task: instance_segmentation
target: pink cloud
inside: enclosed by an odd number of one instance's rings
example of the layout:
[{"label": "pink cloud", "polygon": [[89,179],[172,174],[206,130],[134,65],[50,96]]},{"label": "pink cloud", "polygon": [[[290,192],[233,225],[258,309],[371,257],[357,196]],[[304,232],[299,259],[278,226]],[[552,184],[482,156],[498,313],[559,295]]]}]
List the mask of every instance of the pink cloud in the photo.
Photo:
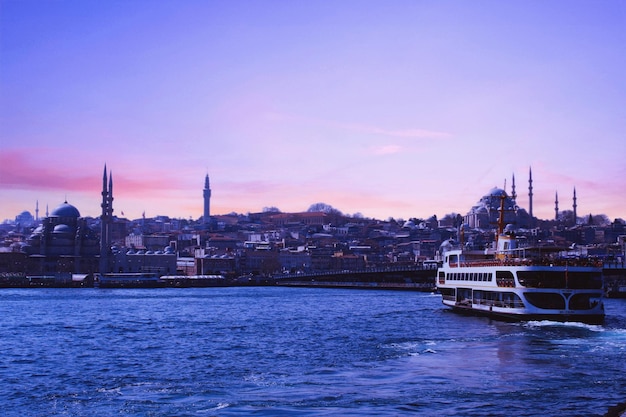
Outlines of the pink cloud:
[{"label": "pink cloud", "polygon": [[[10,190],[61,190],[65,192],[91,192],[98,193],[102,185],[103,166],[93,164],[94,155],[74,155],[69,158],[64,150],[50,149],[13,149],[0,152],[0,188]],[[135,197],[140,196],[158,197],[171,195],[173,191],[190,188],[174,176],[169,176],[169,172],[161,167],[147,166],[138,167],[134,161],[109,170],[113,175],[114,195]],[[162,180],[166,175],[167,181]]]},{"label": "pink cloud", "polygon": [[372,153],[376,155],[384,155],[395,154],[401,152],[402,148],[401,146],[397,145],[384,145],[386,146],[373,147],[371,150]]},{"label": "pink cloud", "polygon": [[454,135],[448,132],[433,130],[416,128],[394,129],[385,128],[377,126],[359,123],[341,122],[316,118],[296,116],[278,113],[271,113],[267,115],[271,120],[280,121],[290,121],[288,120],[302,121],[314,124],[326,126],[339,129],[353,131],[369,134],[373,134],[385,136],[412,139],[445,139],[450,138]]},{"label": "pink cloud", "polygon": [[347,129],[354,130],[366,133],[371,133],[385,136],[405,138],[424,139],[443,139],[451,137],[451,134],[444,132],[421,129],[386,129],[372,126],[353,124],[346,124],[344,125],[338,125]]},{"label": "pink cloud", "polygon": [[[94,181],[95,177],[82,175],[78,172],[84,172],[78,161],[75,166],[55,150],[46,149],[44,150],[3,150],[0,154],[0,188],[7,189],[62,190],[86,191],[92,189],[98,184]],[[41,154],[46,156],[47,161],[41,161]]]}]

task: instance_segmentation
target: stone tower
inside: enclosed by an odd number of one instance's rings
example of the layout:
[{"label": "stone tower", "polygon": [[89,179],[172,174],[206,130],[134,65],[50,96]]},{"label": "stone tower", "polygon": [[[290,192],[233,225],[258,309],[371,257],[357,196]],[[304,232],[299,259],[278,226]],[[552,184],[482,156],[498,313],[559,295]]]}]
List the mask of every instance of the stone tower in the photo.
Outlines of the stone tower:
[{"label": "stone tower", "polygon": [[210,204],[211,192],[209,178],[208,173],[205,178],[205,183],[203,191],[204,204],[203,221],[204,224],[207,225],[210,223]]},{"label": "stone tower", "polygon": [[573,193],[573,209],[574,225],[578,224],[577,223],[577,204],[576,189],[574,186]]},{"label": "stone tower", "polygon": [[517,207],[516,198],[517,196],[516,191],[515,180],[515,176],[516,175],[512,174],[512,185],[511,194],[511,198],[515,207]]},{"label": "stone tower", "polygon": [[532,220],[533,216],[533,192],[532,181],[533,183],[532,176],[532,170],[533,169],[529,168],[529,214]]},{"label": "stone tower", "polygon": [[102,207],[101,218],[100,254],[100,263],[99,267],[101,275],[102,274],[110,272],[110,268],[109,257],[111,249],[111,232],[113,217],[113,189],[112,172],[107,179],[107,169],[105,164],[103,177],[102,198],[101,209]]},{"label": "stone tower", "polygon": [[555,192],[555,220],[558,220],[558,192]]}]

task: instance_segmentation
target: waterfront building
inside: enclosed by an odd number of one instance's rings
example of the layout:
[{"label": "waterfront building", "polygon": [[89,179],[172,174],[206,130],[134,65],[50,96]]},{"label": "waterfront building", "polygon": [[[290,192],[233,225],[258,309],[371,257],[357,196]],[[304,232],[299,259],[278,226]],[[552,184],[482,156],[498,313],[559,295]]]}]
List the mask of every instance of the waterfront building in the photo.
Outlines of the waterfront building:
[{"label": "waterfront building", "polygon": [[152,273],[158,276],[169,275],[177,273],[177,256],[173,247],[167,246],[160,250],[153,251],[149,250],[118,249],[114,247],[111,253],[112,272],[117,273]]},{"label": "waterfront building", "polygon": [[65,201],[51,212],[33,232],[28,238],[26,244],[22,249],[28,256],[29,272],[37,274],[50,274],[62,272],[69,273],[92,273],[96,271],[98,260],[99,248],[97,232],[89,227],[85,218],[81,217],[77,208]]}]

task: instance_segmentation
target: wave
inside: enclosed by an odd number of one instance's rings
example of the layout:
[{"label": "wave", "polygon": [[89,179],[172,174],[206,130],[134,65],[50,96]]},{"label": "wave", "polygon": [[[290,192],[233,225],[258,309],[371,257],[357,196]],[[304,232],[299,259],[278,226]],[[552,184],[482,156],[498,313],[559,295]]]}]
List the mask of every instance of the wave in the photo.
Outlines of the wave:
[{"label": "wave", "polygon": [[596,325],[588,324],[580,322],[561,322],[546,320],[542,320],[540,321],[530,321],[522,323],[522,326],[530,329],[534,329],[546,327],[555,327],[572,328],[585,329],[596,332],[604,332],[606,329],[601,325]]}]

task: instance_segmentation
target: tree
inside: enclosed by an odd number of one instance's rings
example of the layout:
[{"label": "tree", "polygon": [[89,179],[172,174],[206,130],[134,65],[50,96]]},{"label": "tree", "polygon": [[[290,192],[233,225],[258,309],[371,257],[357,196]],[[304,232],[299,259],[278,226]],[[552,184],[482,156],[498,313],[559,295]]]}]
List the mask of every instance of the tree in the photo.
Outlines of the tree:
[{"label": "tree", "polygon": [[279,208],[272,206],[270,207],[263,207],[263,213],[281,213],[281,211]]},{"label": "tree", "polygon": [[321,202],[313,204],[308,208],[307,212],[322,212],[327,214],[331,214],[342,215],[342,212],[328,204]]},{"label": "tree", "polygon": [[435,229],[438,227],[439,223],[436,214],[434,214],[434,215],[427,219],[426,221],[429,226],[434,229]]},{"label": "tree", "polygon": [[597,214],[599,215],[593,215],[592,217],[594,226],[595,225],[604,227],[610,225],[611,223],[607,215],[601,214]]}]

